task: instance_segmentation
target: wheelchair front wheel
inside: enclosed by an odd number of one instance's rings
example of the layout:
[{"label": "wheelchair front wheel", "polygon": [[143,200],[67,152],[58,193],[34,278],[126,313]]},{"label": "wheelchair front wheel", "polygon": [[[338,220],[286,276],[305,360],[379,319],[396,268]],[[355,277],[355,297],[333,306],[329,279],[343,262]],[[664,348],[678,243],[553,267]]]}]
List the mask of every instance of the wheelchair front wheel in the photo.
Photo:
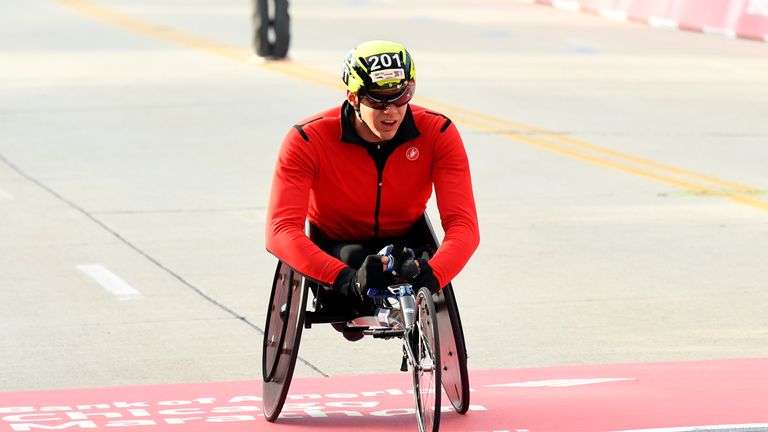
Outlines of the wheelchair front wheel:
[{"label": "wheelchair front wheel", "polygon": [[441,369],[439,336],[437,316],[431,292],[426,288],[421,288],[416,295],[415,304],[415,319],[412,339],[416,364],[412,365],[414,393],[418,426],[420,432],[438,432],[439,426],[441,403]]}]

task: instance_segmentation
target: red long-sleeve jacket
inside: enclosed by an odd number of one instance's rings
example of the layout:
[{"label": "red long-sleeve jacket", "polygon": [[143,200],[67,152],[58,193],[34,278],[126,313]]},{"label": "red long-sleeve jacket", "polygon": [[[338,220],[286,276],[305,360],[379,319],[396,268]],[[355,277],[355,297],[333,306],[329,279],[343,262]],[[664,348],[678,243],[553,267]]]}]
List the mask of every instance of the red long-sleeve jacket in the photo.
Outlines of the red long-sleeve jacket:
[{"label": "red long-sleeve jacket", "polygon": [[324,252],[305,235],[306,218],[331,240],[349,241],[402,236],[421,216],[434,189],[445,237],[430,262],[433,272],[441,286],[447,285],[465,265],[479,244],[479,232],[468,161],[461,137],[454,124],[443,115],[415,105],[410,106],[396,135],[392,140],[378,144],[367,143],[357,135],[349,117],[351,107],[345,102],[342,106],[336,107],[309,118],[294,126],[287,134],[281,146],[274,174],[267,215],[266,234],[266,247],[269,252],[302,274],[330,285],[347,265]]}]

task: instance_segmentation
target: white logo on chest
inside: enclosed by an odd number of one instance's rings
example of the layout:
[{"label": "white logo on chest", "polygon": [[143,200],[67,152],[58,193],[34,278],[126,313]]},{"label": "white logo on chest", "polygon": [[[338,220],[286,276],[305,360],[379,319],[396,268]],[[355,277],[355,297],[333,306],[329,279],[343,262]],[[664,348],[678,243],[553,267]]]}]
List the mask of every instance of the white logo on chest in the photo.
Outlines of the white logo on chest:
[{"label": "white logo on chest", "polygon": [[413,161],[419,158],[419,152],[418,148],[414,147],[411,147],[406,150],[405,155],[407,159]]}]

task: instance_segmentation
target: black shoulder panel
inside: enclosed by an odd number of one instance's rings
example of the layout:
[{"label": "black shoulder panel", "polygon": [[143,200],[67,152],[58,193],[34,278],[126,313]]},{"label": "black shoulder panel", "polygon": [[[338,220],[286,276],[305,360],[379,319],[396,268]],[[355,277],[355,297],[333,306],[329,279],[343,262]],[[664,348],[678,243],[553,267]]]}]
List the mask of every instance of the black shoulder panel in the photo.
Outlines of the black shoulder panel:
[{"label": "black shoulder panel", "polygon": [[442,117],[446,120],[445,121],[440,130],[441,133],[445,132],[451,123],[450,119],[444,115],[439,113],[428,111],[425,113],[429,114]]},{"label": "black shoulder panel", "polygon": [[306,122],[302,124],[297,124],[292,127],[296,128],[301,135],[305,142],[309,142],[309,138],[305,131],[303,130],[304,126],[305,126],[316,121],[323,119],[323,117],[320,117],[313,119]]}]

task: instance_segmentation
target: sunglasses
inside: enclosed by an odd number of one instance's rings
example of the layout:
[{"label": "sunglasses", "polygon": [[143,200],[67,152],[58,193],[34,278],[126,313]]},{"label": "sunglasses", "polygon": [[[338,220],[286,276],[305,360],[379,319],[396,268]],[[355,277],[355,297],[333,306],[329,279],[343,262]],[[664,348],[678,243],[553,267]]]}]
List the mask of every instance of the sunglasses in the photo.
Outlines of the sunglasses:
[{"label": "sunglasses", "polygon": [[411,82],[401,91],[390,95],[384,94],[378,94],[374,95],[369,92],[363,95],[360,100],[362,104],[376,110],[384,110],[387,106],[392,105],[399,107],[406,105],[413,97],[415,90],[415,82]]}]

